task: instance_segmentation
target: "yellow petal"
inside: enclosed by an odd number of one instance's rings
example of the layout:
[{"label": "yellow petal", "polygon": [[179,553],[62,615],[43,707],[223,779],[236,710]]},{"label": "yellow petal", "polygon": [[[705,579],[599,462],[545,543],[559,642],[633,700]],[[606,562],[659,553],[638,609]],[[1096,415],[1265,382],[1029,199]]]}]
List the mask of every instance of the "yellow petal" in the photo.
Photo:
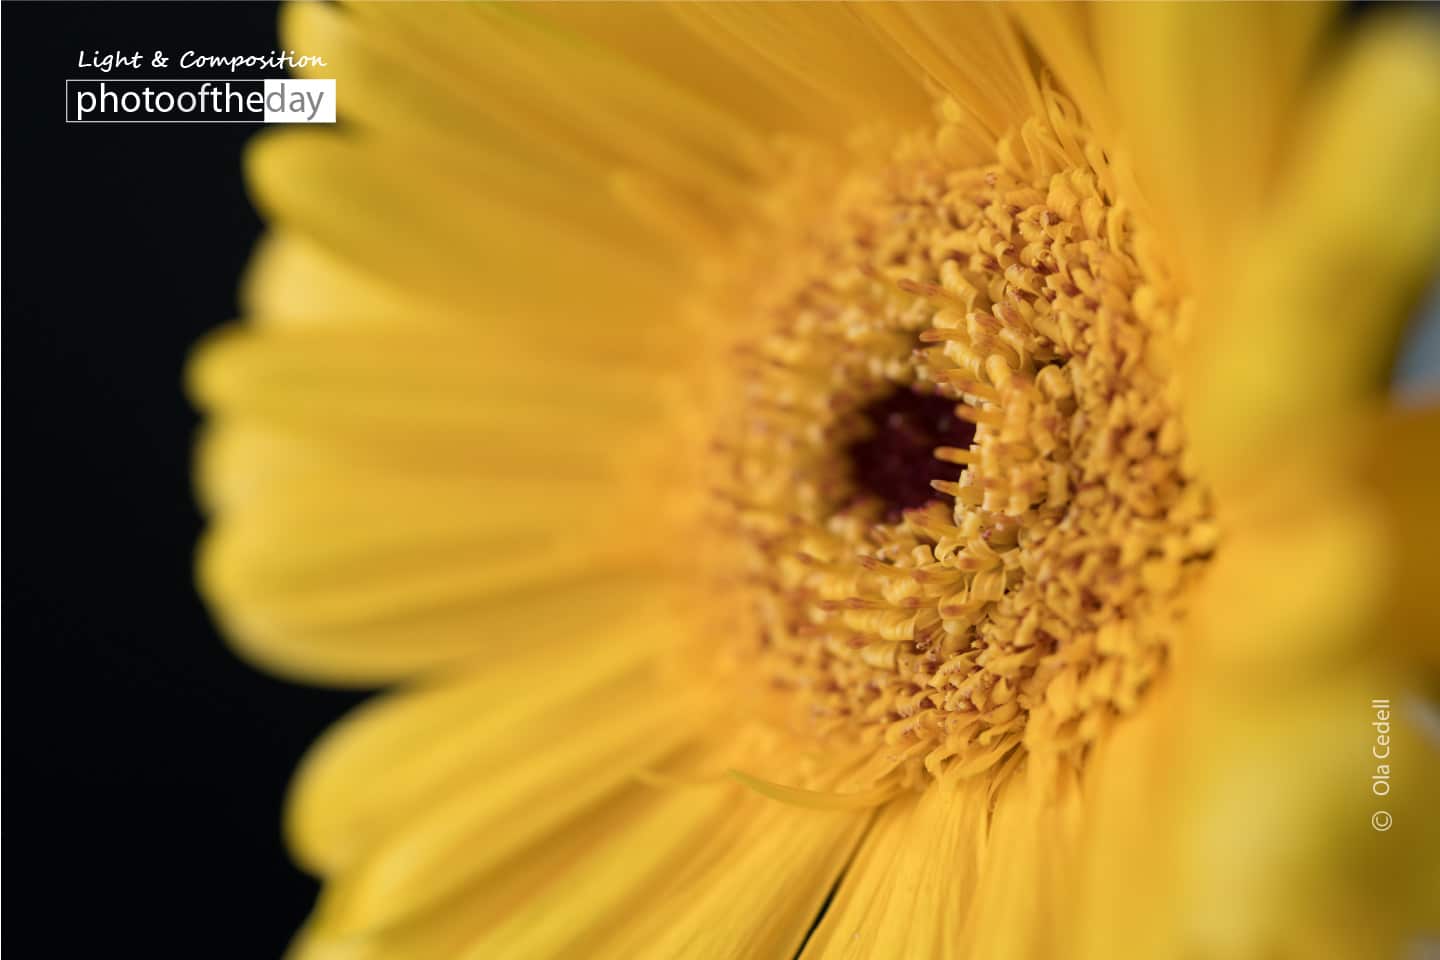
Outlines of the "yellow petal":
[{"label": "yellow petal", "polygon": [[[565,395],[564,381],[572,376],[592,380],[609,368],[613,383],[622,384],[630,379],[655,380],[640,374],[674,367],[687,348],[686,333],[678,324],[651,323],[641,328],[613,321],[603,310],[558,318],[539,326],[534,315],[479,314],[417,296],[353,265],[306,236],[282,229],[270,231],[262,237],[247,267],[239,297],[243,315],[255,328],[328,326],[337,343],[378,338],[391,347],[411,342],[439,344],[473,364],[472,375],[516,377],[519,370],[530,371],[529,388],[545,382],[558,395]],[[229,350],[239,338],[224,329],[202,343],[187,372],[193,392],[198,394],[205,386],[202,371],[217,343]],[[276,353],[319,342],[302,337],[274,341]]]},{"label": "yellow petal", "polygon": [[911,64],[874,33],[851,6],[839,4],[780,3],[756,4],[687,4],[674,8],[701,35],[769,85],[780,90],[802,90],[816,112],[834,113],[853,122],[874,122],[877,118],[899,123],[911,122],[928,116],[931,101]]},{"label": "yellow petal", "polygon": [[[1188,944],[1202,955],[1342,957],[1390,955],[1418,933],[1429,905],[1414,891],[1434,889],[1439,839],[1422,807],[1440,770],[1440,757],[1417,731],[1433,674],[1415,671],[1408,656],[1435,657],[1436,600],[1429,576],[1434,537],[1440,527],[1430,483],[1440,424],[1434,413],[1408,411],[1377,421],[1361,416],[1335,418],[1336,433],[1271,447],[1268,458],[1223,498],[1225,532],[1191,620],[1196,632],[1176,673],[1189,690],[1189,732],[1169,745],[1179,777],[1174,812]],[[1370,753],[1380,732],[1389,738],[1378,747],[1406,757],[1406,785],[1382,796],[1366,795],[1384,759]],[[1371,698],[1391,700],[1384,732],[1370,728]],[[1385,817],[1385,831],[1371,827],[1372,814]],[[1247,850],[1241,864],[1228,851]]]},{"label": "yellow petal", "polygon": [[1068,936],[1070,915],[1079,886],[1078,855],[1081,831],[1094,811],[1082,805],[1077,773],[1074,769],[1055,770],[1033,759],[997,792],[974,901],[968,907],[974,956],[1040,957],[1066,956],[1073,948]]},{"label": "yellow petal", "polygon": [[201,548],[200,582],[242,652],[277,670],[337,682],[370,684],[484,652],[487,638],[499,631],[529,632],[543,622],[557,630],[622,607],[663,584],[659,559],[629,528],[614,528],[608,538],[593,524],[605,522],[597,511],[587,529],[581,516],[566,518],[555,486],[534,482],[395,482],[381,474],[345,486],[344,471],[319,469],[316,477],[284,487],[288,493],[256,496],[217,516]]},{"label": "yellow petal", "polygon": [[335,257],[318,244],[294,233],[271,231],[262,236],[247,265],[240,293],[241,312],[253,323],[278,326],[326,324],[363,319],[399,320],[410,324],[463,326],[474,322],[440,310],[405,295],[402,289],[389,285]]},{"label": "yellow petal", "polygon": [[[1243,484],[1228,484],[1220,498],[1218,520],[1224,534],[1199,590],[1200,607],[1195,618],[1208,639],[1207,655],[1246,671],[1303,673],[1320,660],[1358,656],[1375,648],[1374,630],[1392,572],[1383,515],[1373,497],[1358,482],[1355,448],[1342,437],[1335,444],[1272,445],[1264,461],[1253,464]],[[1336,420],[1348,430],[1362,430],[1365,420]]]},{"label": "yellow petal", "polygon": [[1188,955],[1183,948],[1185,899],[1178,887],[1177,844],[1187,827],[1176,815],[1180,775],[1195,739],[1204,740],[1210,732],[1187,726],[1184,710],[1191,692],[1183,681],[1190,673],[1189,658],[1180,650],[1170,676],[1147,692],[1138,712],[1113,724],[1086,757],[1083,769],[1075,868],[1068,876],[1071,891],[1060,912],[1073,936],[1062,952],[1079,960],[1137,960]]},{"label": "yellow petal", "polygon": [[[493,6],[393,7],[358,4],[347,9],[367,43],[386,52],[406,70],[420,62],[451,85],[479,93],[468,105],[468,111],[505,130],[507,138],[528,144],[529,150],[546,158],[579,155],[580,161],[603,167],[634,166],[664,177],[702,202],[732,195],[745,177],[749,158],[761,149],[753,130],[740,118],[661,73],[567,27],[565,15],[552,15],[543,7]],[[669,25],[663,9],[640,7],[630,15]]]},{"label": "yellow petal", "polygon": [[468,884],[462,892],[396,924],[348,933],[317,915],[295,955],[306,958],[456,958],[577,956],[626,958],[786,956],[794,954],[863,828],[866,817],[837,813],[821,814],[773,803],[730,784],[697,789],[661,790],[640,786],[625,788],[494,871]]},{"label": "yellow petal", "polygon": [[416,298],[481,317],[520,316],[532,321],[605,323],[628,327],[654,315],[673,296],[677,280],[672,264],[641,242],[625,242],[635,231],[608,230],[580,210],[555,202],[539,212],[524,203],[525,190],[506,195],[507,179],[498,165],[459,171],[404,146],[335,132],[287,131],[253,140],[246,156],[247,175],[255,200],[268,220],[308,237],[347,262]]},{"label": "yellow petal", "polygon": [[[308,329],[258,331],[228,330],[210,338],[199,350],[188,371],[192,394],[200,405],[220,415],[299,428],[308,426],[357,427],[382,435],[388,430],[445,431],[477,448],[495,452],[494,436],[541,433],[553,447],[603,431],[603,441],[618,442],[626,431],[649,427],[660,417],[661,377],[646,367],[647,345],[612,341],[607,353],[604,342],[557,336],[553,343],[536,342],[534,327],[480,334],[358,321]],[[578,356],[573,347],[589,348]]]},{"label": "yellow petal", "polygon": [[802,958],[932,957],[937,959],[965,957],[973,930],[967,929],[971,903],[981,886],[980,864],[984,849],[988,805],[985,784],[971,781],[952,791],[935,786],[918,795],[906,795],[883,808],[837,891],[831,905],[803,952]]},{"label": "yellow petal", "polygon": [[870,790],[848,793],[838,793],[805,789],[788,786],[761,779],[739,770],[731,770],[730,776],[759,794],[788,805],[817,810],[856,810],[879,806],[894,797],[897,790],[892,787],[881,787]]},{"label": "yellow petal", "polygon": [[[1440,753],[1434,740],[1434,705],[1425,703],[1412,678],[1374,655],[1321,670],[1274,676],[1227,671],[1196,677],[1207,686],[1195,700],[1195,737],[1178,755],[1183,761],[1177,794],[1183,871],[1177,887],[1188,916],[1187,938],[1191,955],[1239,957],[1292,956],[1335,958],[1401,956],[1428,933],[1434,920],[1435,891],[1440,888],[1440,836],[1431,807],[1440,783]],[[1383,713],[1371,702],[1378,698],[1390,701]]]},{"label": "yellow petal", "polygon": [[1089,8],[1082,4],[1037,2],[1007,5],[1007,12],[1018,20],[1027,41],[1040,53],[1045,64],[1059,81],[1064,91],[1076,104],[1087,122],[1113,147],[1116,108],[1101,74],[1099,59],[1094,47],[1093,26]]},{"label": "yellow petal", "polygon": [[1399,647],[1424,659],[1433,668],[1440,667],[1440,595],[1433,589],[1436,544],[1440,539],[1440,498],[1435,495],[1436,478],[1440,475],[1440,406],[1392,410],[1373,425],[1369,446],[1370,466],[1363,476],[1374,485],[1387,536],[1387,580],[1388,618],[1385,629]]},{"label": "yellow petal", "polygon": [[578,569],[559,553],[512,556],[478,548],[459,556],[428,545],[419,549],[431,558],[425,565],[406,567],[402,559],[370,558],[361,570],[325,567],[334,560],[311,552],[296,559],[312,569],[275,562],[273,546],[239,540],[223,529],[205,541],[202,556],[200,580],[238,653],[266,668],[299,679],[341,685],[374,686],[457,662],[480,658],[498,644],[517,645],[533,630],[547,630],[562,639],[597,618],[613,617],[667,586],[660,576]]},{"label": "yellow petal", "polygon": [[[1377,416],[1374,411],[1332,418],[1326,430],[1270,444],[1265,457],[1226,484],[1221,502],[1223,539],[1200,590],[1203,603],[1197,620],[1209,633],[1212,656],[1236,669],[1304,673],[1322,663],[1355,662],[1392,655],[1413,656],[1433,664],[1440,660],[1440,602],[1430,584],[1435,539],[1440,533],[1440,510],[1432,491],[1440,440],[1440,409],[1396,408]],[[1256,592],[1256,583],[1274,583],[1275,589]]]},{"label": "yellow petal", "polygon": [[[534,846],[575,825],[577,834],[611,798],[636,789],[635,772],[681,747],[696,734],[694,706],[663,690],[645,670],[627,669],[618,653],[596,654],[612,662],[594,678],[547,676],[568,670],[567,658],[554,658],[546,665],[533,656],[466,686],[469,692],[490,697],[489,703],[454,690],[430,703],[425,693],[375,716],[322,752],[302,780],[294,801],[292,828],[300,849],[333,869],[315,923],[335,935],[382,929],[422,913],[490,876],[501,885]],[[619,629],[590,635],[595,643],[645,645]],[[529,688],[497,686],[506,677]],[[630,629],[654,629],[632,621]]]},{"label": "yellow petal", "polygon": [[658,791],[641,786],[607,802],[595,815],[578,822],[573,832],[555,835],[527,853],[519,869],[522,879],[537,859],[549,872],[539,883],[517,889],[509,871],[466,893],[465,902],[485,904],[480,918],[462,903],[448,912],[469,915],[470,934],[463,957],[602,955],[601,941],[615,928],[635,917],[653,914],[672,890],[674,878],[703,844],[731,821],[734,797],[726,791]]},{"label": "yellow petal", "polygon": [[650,425],[660,400],[622,359],[589,356],[572,364],[535,357],[527,369],[520,350],[502,350],[470,333],[351,322],[226,334],[210,342],[191,367],[193,393],[216,417],[203,442],[197,469],[203,500],[215,519],[201,553],[201,582],[244,652],[282,670],[351,683],[373,683],[475,653],[477,633],[527,623],[550,594],[568,596],[579,617],[612,604],[606,593],[627,596],[653,582],[636,575],[662,566],[653,488],[632,475],[638,448],[625,440]]},{"label": "yellow petal", "polygon": [[1228,255],[1253,221],[1271,188],[1300,85],[1317,52],[1321,29],[1336,9],[1318,4],[1153,4],[1101,4],[1092,9],[1103,72],[1123,138],[1135,151],[1136,175],[1177,243],[1172,260],[1183,278],[1196,283],[1216,282]]},{"label": "yellow petal", "polygon": [[[527,11],[523,17],[477,18],[474,13],[431,9],[358,12],[330,4],[295,4],[284,9],[281,31],[296,49],[326,49],[327,66],[302,69],[302,75],[331,77],[348,91],[341,107],[344,121],[363,129],[367,139],[405,145],[418,172],[439,165],[455,169],[512,203],[550,220],[560,215],[627,244],[659,250],[660,237],[640,235],[645,222],[626,210],[633,203],[616,188],[619,167],[626,167],[625,176],[658,179],[688,219],[702,227],[681,238],[685,247],[715,231],[717,211],[680,176],[698,161],[671,156],[666,164],[624,154],[623,148],[640,143],[640,135],[586,138],[578,135],[619,107],[603,103],[622,91],[614,77],[593,77],[595,61],[628,77],[631,112],[645,99],[665,102],[673,81],[621,56],[606,33],[596,39],[555,29],[559,6]],[[755,136],[744,124],[694,96],[679,95],[683,103],[666,118],[643,115],[658,125],[670,123],[710,138],[709,149],[726,154],[761,151]],[[496,75],[465,81],[429,50],[414,50],[446,25],[455,27],[462,39],[488,54],[477,63],[467,59],[465,69],[490,69]],[[684,32],[659,10],[634,8],[626,22],[648,24],[647,36],[668,27],[672,41]],[[565,98],[545,97],[552,76],[572,73]],[[549,67],[534,78],[537,61]],[[507,96],[518,99],[504,110]]]},{"label": "yellow petal", "polygon": [[[747,68],[740,51],[699,34],[687,22],[685,9],[694,2],[645,4],[585,3],[552,4],[543,9],[545,20],[555,22],[683,88],[758,132],[770,133],[816,128],[814,102],[798,84],[776,87],[767,85]],[[764,157],[764,145],[746,141],[746,155]]]},{"label": "yellow petal", "polygon": [[615,935],[604,940],[592,955],[613,958],[707,958],[795,956],[828,894],[859,841],[871,815],[849,811],[820,811],[790,806],[732,787],[701,787],[689,792],[717,792],[729,798],[730,814],[687,849],[660,891],[623,920]]},{"label": "yellow petal", "polygon": [[504,868],[472,883],[454,899],[438,903],[396,924],[358,931],[339,931],[315,917],[292,951],[292,960],[417,960],[499,956],[562,956],[576,952],[595,957],[596,940],[628,917],[653,911],[654,899],[666,891],[671,874],[682,867],[688,854],[727,823],[727,811],[733,808],[733,794],[723,791],[660,791],[632,785],[608,797],[606,801],[509,861]]},{"label": "yellow petal", "polygon": [[1227,289],[1209,291],[1205,323],[1197,329],[1199,359],[1189,378],[1192,443],[1217,476],[1244,470],[1267,445],[1364,408],[1379,395],[1398,332],[1440,247],[1440,80],[1440,33],[1432,25],[1395,22],[1379,24],[1358,44],[1326,88],[1264,223],[1242,251],[1243,267]]},{"label": "yellow petal", "polygon": [[942,4],[886,4],[862,4],[858,9],[882,28],[940,87],[980,121],[993,142],[1034,114],[1044,114],[1038,86],[1016,30],[999,6],[986,3]]},{"label": "yellow petal", "polygon": [[307,756],[292,790],[287,815],[287,833],[296,856],[311,870],[329,875],[351,865],[398,827],[467,782],[468,775],[493,777],[498,771],[531,763],[531,754],[558,740],[583,740],[590,728],[607,721],[621,693],[638,695],[634,711],[641,716],[652,708],[650,663],[665,639],[654,626],[638,625],[634,610],[600,621],[574,624],[566,634],[539,628],[491,643],[476,637],[477,646],[488,646],[483,656],[456,676],[372,701],[332,728]]},{"label": "yellow petal", "polygon": [[[483,86],[459,83],[431,58],[408,55],[401,30],[384,30],[356,11],[336,4],[292,4],[282,8],[280,30],[286,44],[299,49],[325,49],[326,65],[302,68],[299,75],[333,78],[345,93],[338,105],[343,123],[360,126],[368,138],[410,142],[421,153],[453,165],[455,152],[471,157],[522,156],[532,161],[529,171],[514,171],[538,186],[548,180],[558,187],[569,177],[593,184],[601,181],[598,166],[575,153],[536,141],[533,124],[528,130],[510,128],[496,121]],[[422,17],[455,20],[450,12],[426,12],[410,15],[412,20]],[[594,201],[577,189],[575,200],[581,204]]]}]

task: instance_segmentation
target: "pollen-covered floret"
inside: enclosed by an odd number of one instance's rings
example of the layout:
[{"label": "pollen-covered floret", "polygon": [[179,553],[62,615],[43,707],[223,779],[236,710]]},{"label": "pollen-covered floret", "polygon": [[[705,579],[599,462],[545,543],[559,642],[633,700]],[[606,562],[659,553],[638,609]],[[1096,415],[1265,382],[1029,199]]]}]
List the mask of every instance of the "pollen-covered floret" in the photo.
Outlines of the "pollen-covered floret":
[{"label": "pollen-covered floret", "polygon": [[[745,624],[724,637],[791,708],[789,723],[831,747],[844,763],[820,768],[817,782],[846,791],[1011,770],[1028,754],[1075,763],[1114,718],[1133,710],[1166,666],[1185,612],[1184,598],[1217,543],[1207,495],[1186,460],[1176,361],[1188,315],[1135,213],[1119,202],[1108,163],[1059,96],[1049,93],[1049,115],[1001,144],[997,161],[980,166],[957,162],[955,115],[925,135],[860,137],[842,158],[796,154],[796,174],[775,192],[773,227],[756,230],[697,308],[730,360],[715,396],[729,399],[712,445],[712,522],[729,540],[714,577],[742,609]],[[894,477],[902,469],[933,489],[929,502]],[[937,409],[966,423],[953,433]]]}]

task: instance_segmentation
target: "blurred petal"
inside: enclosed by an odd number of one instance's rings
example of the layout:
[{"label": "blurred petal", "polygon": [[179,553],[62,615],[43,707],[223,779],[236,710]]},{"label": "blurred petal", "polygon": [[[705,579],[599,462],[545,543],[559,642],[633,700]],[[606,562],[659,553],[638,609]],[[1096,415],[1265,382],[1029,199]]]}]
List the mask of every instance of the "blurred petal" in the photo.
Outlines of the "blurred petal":
[{"label": "blurred petal", "polygon": [[1035,2],[1008,5],[1007,12],[1016,18],[1023,29],[1026,40],[1039,52],[1048,68],[1055,74],[1067,95],[1072,98],[1087,121],[1107,140],[1113,135],[1116,110],[1100,70],[1099,58],[1094,48],[1093,26],[1089,7],[1076,3]]},{"label": "blurred petal", "polygon": [[1211,292],[1204,307],[1208,326],[1197,330],[1200,358],[1189,379],[1192,442],[1218,478],[1232,471],[1245,472],[1254,456],[1281,436],[1309,431],[1362,408],[1382,390],[1390,353],[1440,249],[1440,92],[1440,38],[1433,24],[1396,22],[1377,25],[1352,52],[1322,98],[1311,125],[1293,152],[1292,170],[1245,253],[1239,277],[1231,290]]},{"label": "blurred petal", "polygon": [[[1415,699],[1414,682],[1373,655],[1319,671],[1272,674],[1204,671],[1194,703],[1196,738],[1187,752],[1178,811],[1186,871],[1177,890],[1187,903],[1189,941],[1200,956],[1348,958],[1402,956],[1434,928],[1434,892],[1440,888],[1440,830],[1430,808],[1440,784],[1440,754],[1418,728],[1425,705]],[[1371,702],[1378,697],[1391,701],[1382,721]]]},{"label": "blurred petal", "polygon": [[1432,668],[1440,668],[1440,594],[1433,588],[1436,562],[1436,536],[1440,529],[1440,497],[1435,493],[1440,472],[1440,406],[1391,410],[1374,425],[1373,458],[1364,476],[1378,488],[1391,559],[1387,581],[1389,604],[1388,627],[1398,645],[1427,661]]},{"label": "blurred petal", "polygon": [[1183,767],[1194,736],[1206,737],[1206,731],[1192,732],[1185,724],[1187,661],[1184,651],[1177,651],[1174,675],[1149,689],[1139,711],[1115,721],[1087,756],[1083,767],[1077,865],[1070,875],[1071,887],[1059,913],[1070,924],[1074,939],[1065,946],[1064,955],[1079,960],[1108,960],[1184,956],[1182,921],[1188,907],[1177,890],[1177,837],[1186,827],[1176,816],[1178,771]]},{"label": "blurred petal", "polygon": [[867,25],[854,7],[847,4],[778,3],[689,3],[675,8],[697,33],[724,49],[772,88],[802,89],[813,110],[837,112],[852,122],[879,119],[900,123],[926,118],[930,111],[930,99],[910,64]]},{"label": "blurred petal", "polygon": [[580,948],[593,957],[596,939],[630,916],[644,915],[664,892],[670,872],[680,867],[689,853],[726,824],[735,797],[726,791],[680,791],[664,793],[633,783],[505,863],[502,868],[472,882],[459,895],[385,927],[354,931],[339,930],[314,917],[292,952],[292,960],[388,960],[393,957],[446,959],[495,956],[491,948],[504,947],[506,956],[559,956]]},{"label": "blurred petal", "polygon": [[[824,120],[804,86],[795,82],[767,83],[736,49],[716,40],[686,9],[699,5],[695,0],[684,0],[678,3],[652,3],[641,7],[624,3],[555,3],[544,8],[543,16],[654,73],[656,77],[681,86],[733,118],[743,121],[752,131],[770,134],[784,130],[822,130]],[[743,141],[748,159],[765,158],[769,150],[755,136]]]},{"label": "blurred petal", "polygon": [[[578,17],[540,5],[455,5],[436,9],[359,3],[347,7],[338,17],[349,17],[359,49],[368,48],[406,70],[456,90],[473,92],[462,113],[504,133],[486,139],[510,144],[553,164],[583,164],[599,170],[632,165],[665,178],[703,202],[728,195],[740,185],[760,148],[754,129],[726,105],[702,96],[639,59],[626,56],[571,27]],[[653,6],[635,9],[629,16],[674,30],[663,7]],[[294,14],[293,29],[303,31],[320,22],[318,15]],[[373,85],[362,88],[362,96],[370,96]]]},{"label": "blurred petal", "polygon": [[[653,659],[667,639],[655,625],[643,622],[633,610],[604,622],[575,623],[565,635],[533,628],[486,644],[486,638],[474,638],[485,655],[454,677],[374,700],[350,714],[311,749],[298,775],[288,805],[287,830],[294,852],[309,870],[334,875],[357,863],[387,836],[457,791],[473,799],[491,793],[500,801],[504,778],[538,766],[578,736],[570,718],[584,718],[584,732],[594,731],[597,750],[607,723],[623,729],[646,718],[669,718],[653,694]],[[644,766],[638,758],[615,764],[624,772]],[[577,768],[591,761],[573,758]]]},{"label": "blurred petal", "polygon": [[[1369,633],[1381,611],[1391,570],[1383,515],[1373,497],[1357,484],[1358,468],[1353,445],[1275,444],[1247,477],[1248,484],[1228,490],[1219,519],[1224,533],[1200,590],[1198,621],[1208,641],[1208,656],[1234,664],[1234,669],[1305,672],[1329,657],[1353,656],[1374,646],[1375,638]],[[1349,428],[1364,430],[1366,421],[1344,421]],[[1256,589],[1266,583],[1274,589]]]},{"label": "blurred petal", "polygon": [[[495,679],[513,677],[526,686],[499,696],[489,677],[469,685],[470,692],[490,698],[470,701],[470,711],[459,709],[464,696],[456,689],[432,700],[424,693],[378,709],[350,734],[344,726],[303,775],[292,809],[292,834],[309,859],[332,870],[316,924],[337,935],[382,929],[412,917],[523,858],[530,848],[585,820],[622,791],[635,789],[633,775],[691,741],[697,718],[678,695],[666,695],[643,670],[624,666],[624,651],[595,654],[612,663],[592,677],[547,677],[587,658],[531,658],[528,672],[517,658],[514,670],[496,670]],[[646,622],[627,621],[627,630],[649,631],[636,638],[620,628],[591,632],[590,641],[643,651],[658,645],[658,621]]]},{"label": "blurred petal", "polygon": [[362,319],[389,319],[422,326],[447,321],[452,326],[471,322],[405,295],[403,289],[386,283],[327,252],[321,245],[291,232],[272,230],[261,238],[247,266],[240,293],[241,312],[259,326],[333,324]]},{"label": "blurred petal", "polygon": [[258,206],[270,221],[305,236],[357,268],[407,292],[416,299],[470,312],[473,316],[522,315],[556,323],[596,317],[597,312],[621,326],[657,314],[674,290],[673,266],[651,249],[626,241],[627,234],[579,206],[550,204],[542,214],[524,202],[532,190],[508,160],[461,169],[427,160],[411,147],[324,132],[291,130],[255,139],[247,153],[247,175]]},{"label": "blurred petal", "polygon": [[876,23],[947,93],[980,122],[993,143],[1033,114],[1044,114],[1038,86],[1017,32],[1000,7],[989,3],[928,3],[910,4],[862,4],[857,8]]},{"label": "blurred petal", "polygon": [[644,443],[634,437],[652,423],[659,401],[649,377],[626,373],[627,364],[590,355],[567,362],[536,357],[527,369],[518,350],[501,350],[469,333],[353,323],[222,334],[203,349],[190,369],[198,402],[216,413],[196,465],[202,498],[215,519],[202,551],[201,584],[223,611],[239,647],[277,669],[349,683],[370,683],[428,668],[484,649],[479,639],[501,627],[523,629],[558,615],[566,622],[596,614],[656,582],[639,575],[661,569],[661,542],[653,539],[656,471],[645,471]]},{"label": "blurred petal", "polygon": [[[1171,262],[1184,278],[1199,284],[1217,282],[1229,252],[1252,224],[1275,181],[1276,168],[1302,79],[1313,63],[1322,29],[1337,8],[1313,3],[1196,4],[1158,3],[1150,4],[1101,4],[1094,7],[1095,37],[1107,88],[1115,106],[1122,137],[1135,151],[1136,176],[1178,245]],[[1091,100],[1092,77],[1071,68],[1082,98]],[[1055,51],[1070,65],[1077,60],[1072,43]]]}]

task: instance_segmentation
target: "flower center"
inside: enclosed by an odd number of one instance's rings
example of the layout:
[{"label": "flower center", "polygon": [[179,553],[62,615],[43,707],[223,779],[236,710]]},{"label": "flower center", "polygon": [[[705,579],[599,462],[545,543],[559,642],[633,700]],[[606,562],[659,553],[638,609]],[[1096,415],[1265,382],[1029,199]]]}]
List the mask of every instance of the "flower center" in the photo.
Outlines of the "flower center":
[{"label": "flower center", "polygon": [[1048,93],[1050,112],[998,146],[999,161],[976,167],[946,148],[959,140],[952,126],[912,137],[859,137],[844,155],[804,152],[768,200],[772,216],[740,241],[702,301],[703,330],[722,331],[723,373],[716,389],[713,528],[726,531],[715,586],[747,619],[719,639],[780,704],[784,722],[832,757],[810,781],[827,789],[847,790],[1004,774],[1036,754],[1075,764],[1115,720],[1136,709],[1169,660],[1185,615],[1185,598],[1217,541],[1207,496],[1186,462],[1173,359],[1182,344],[1184,303],[1147,245],[1143,224],[1118,201],[1110,170],[1061,97]]},{"label": "flower center", "polygon": [[954,400],[938,394],[923,394],[911,389],[899,389],[873,402],[861,412],[869,426],[869,435],[850,446],[848,451],[855,483],[863,494],[877,498],[886,505],[886,521],[896,522],[904,509],[919,507],[938,498],[931,481],[945,480],[950,473],[934,455],[937,448],[968,449],[976,432],[973,424],[956,415]]}]

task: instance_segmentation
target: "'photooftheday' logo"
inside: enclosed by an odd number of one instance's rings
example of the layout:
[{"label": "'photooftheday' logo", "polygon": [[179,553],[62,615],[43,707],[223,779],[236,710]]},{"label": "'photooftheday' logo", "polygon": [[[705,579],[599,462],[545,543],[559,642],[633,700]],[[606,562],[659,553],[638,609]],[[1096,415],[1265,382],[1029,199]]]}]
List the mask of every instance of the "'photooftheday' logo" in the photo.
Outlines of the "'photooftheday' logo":
[{"label": "'photooftheday' logo", "polygon": [[256,123],[334,123],[336,115],[335,80],[261,79],[257,80],[204,80],[120,79],[66,81],[66,123]]}]

